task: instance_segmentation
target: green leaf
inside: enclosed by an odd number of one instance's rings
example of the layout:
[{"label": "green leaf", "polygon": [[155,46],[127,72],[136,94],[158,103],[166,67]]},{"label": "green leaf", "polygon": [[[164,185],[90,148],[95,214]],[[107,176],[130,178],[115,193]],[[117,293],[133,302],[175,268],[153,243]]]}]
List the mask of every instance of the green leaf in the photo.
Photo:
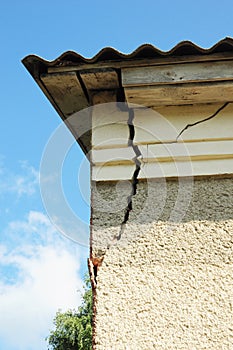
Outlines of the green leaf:
[{"label": "green leaf", "polygon": [[59,309],[53,321],[54,323],[55,329],[51,331],[49,336],[46,339],[49,345],[49,349],[58,350],[92,350],[92,293],[90,281],[86,275],[85,280],[85,289],[84,293],[82,297],[82,303],[80,307],[76,310],[68,310],[62,313]]}]

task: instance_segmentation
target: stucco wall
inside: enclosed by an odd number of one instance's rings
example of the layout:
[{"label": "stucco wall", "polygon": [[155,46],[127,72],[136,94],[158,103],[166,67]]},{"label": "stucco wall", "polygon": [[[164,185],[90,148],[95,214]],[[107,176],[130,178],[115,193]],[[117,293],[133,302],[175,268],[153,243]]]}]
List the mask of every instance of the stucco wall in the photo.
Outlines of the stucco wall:
[{"label": "stucco wall", "polygon": [[[233,299],[233,195],[233,179],[207,179],[193,181],[162,181],[139,182],[136,194],[133,198],[133,207],[126,225],[121,229],[124,213],[124,208],[130,189],[129,183],[93,183],[92,244],[92,256],[104,257],[97,274],[95,329],[95,349],[217,349],[233,349],[233,319],[232,315]],[[120,229],[122,234],[119,240]]]}]

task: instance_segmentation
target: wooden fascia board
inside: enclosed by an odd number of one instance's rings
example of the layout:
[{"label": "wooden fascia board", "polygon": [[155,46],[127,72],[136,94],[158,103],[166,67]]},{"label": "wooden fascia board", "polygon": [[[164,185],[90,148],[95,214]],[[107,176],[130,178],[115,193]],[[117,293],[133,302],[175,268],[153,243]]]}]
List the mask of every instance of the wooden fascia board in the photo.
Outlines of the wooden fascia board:
[{"label": "wooden fascia board", "polygon": [[122,68],[122,85],[125,87],[150,86],[172,84],[170,85],[178,84],[212,82],[233,80],[233,60],[226,61],[206,62],[185,63],[177,64],[158,65],[143,67]]},{"label": "wooden fascia board", "polygon": [[127,102],[143,106],[149,107],[172,106],[186,105],[193,104],[218,103],[233,102],[233,81],[228,82],[200,83],[180,84],[160,85],[150,86],[128,87],[124,89]]},{"label": "wooden fascia board", "polygon": [[127,102],[133,103],[150,107],[164,105],[178,105],[204,103],[225,102],[233,101],[233,59],[227,61],[203,62],[188,63],[160,65],[143,67],[122,68],[122,84],[124,88]]}]

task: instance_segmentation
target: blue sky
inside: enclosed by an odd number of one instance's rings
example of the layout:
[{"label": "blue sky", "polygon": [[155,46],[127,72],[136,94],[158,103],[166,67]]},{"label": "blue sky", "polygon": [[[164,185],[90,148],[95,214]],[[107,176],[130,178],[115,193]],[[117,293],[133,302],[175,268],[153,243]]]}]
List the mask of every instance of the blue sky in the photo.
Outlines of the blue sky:
[{"label": "blue sky", "polygon": [[[1,114],[0,163],[0,349],[9,350],[47,350],[45,339],[52,326],[52,320],[59,307],[63,310],[76,307],[80,301],[80,292],[88,254],[88,249],[72,242],[58,233],[49,220],[42,203],[38,181],[41,157],[46,144],[54,131],[60,123],[59,117],[21,63],[21,59],[32,52],[49,60],[54,59],[66,50],[74,50],[87,57],[94,56],[102,47],[111,46],[127,54],[143,43],[151,43],[163,50],[169,50],[179,41],[190,40],[203,47],[208,48],[224,37],[233,35],[233,27],[232,20],[233,4],[231,0],[213,1],[189,1],[185,0],[169,1],[100,1],[36,1],[32,0],[12,1],[1,1],[0,10],[1,43],[0,47],[1,61],[0,67],[1,87],[0,109]],[[84,155],[75,144],[68,155],[64,167],[63,182],[64,192],[71,207],[87,224],[89,219],[89,206],[82,198],[78,188],[77,174]],[[88,192],[88,181],[84,190]]]}]

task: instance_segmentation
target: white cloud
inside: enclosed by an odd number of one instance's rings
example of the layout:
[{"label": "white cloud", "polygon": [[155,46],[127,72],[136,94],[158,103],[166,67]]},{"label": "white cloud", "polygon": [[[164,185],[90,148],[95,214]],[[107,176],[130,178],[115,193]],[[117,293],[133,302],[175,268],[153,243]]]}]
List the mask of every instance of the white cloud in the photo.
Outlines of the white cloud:
[{"label": "white cloud", "polygon": [[7,228],[5,234],[8,238],[8,242],[12,241],[14,245],[18,245],[20,247],[23,243],[24,247],[27,243],[27,242],[36,244],[49,244],[49,243],[53,244],[54,238],[57,245],[61,240],[60,236],[50,222],[49,218],[41,212],[35,211],[30,211],[27,216],[26,221],[19,220],[13,221],[9,223]]},{"label": "white cloud", "polygon": [[19,350],[46,350],[47,346],[44,340],[52,326],[52,321],[58,309],[66,310],[70,308],[77,308],[80,302],[81,297],[81,293],[79,292],[82,288],[83,283],[78,273],[80,266],[79,261],[80,257],[80,253],[75,245],[56,233],[45,215],[40,212],[31,211],[28,215],[27,220],[22,222],[19,221],[10,223],[7,229],[11,235],[13,231],[18,237],[22,232],[22,241],[17,247],[11,250],[6,245],[0,245],[0,264],[7,270],[7,268],[16,268],[16,278],[12,284],[6,281],[0,283],[0,336],[6,343],[11,344]]},{"label": "white cloud", "polygon": [[39,175],[38,171],[32,166],[25,161],[20,162],[20,173],[14,173],[5,168],[2,158],[0,160],[0,193],[2,194],[7,193],[11,193],[16,194],[19,198],[23,195],[31,196],[35,193],[38,187],[38,183]]}]

